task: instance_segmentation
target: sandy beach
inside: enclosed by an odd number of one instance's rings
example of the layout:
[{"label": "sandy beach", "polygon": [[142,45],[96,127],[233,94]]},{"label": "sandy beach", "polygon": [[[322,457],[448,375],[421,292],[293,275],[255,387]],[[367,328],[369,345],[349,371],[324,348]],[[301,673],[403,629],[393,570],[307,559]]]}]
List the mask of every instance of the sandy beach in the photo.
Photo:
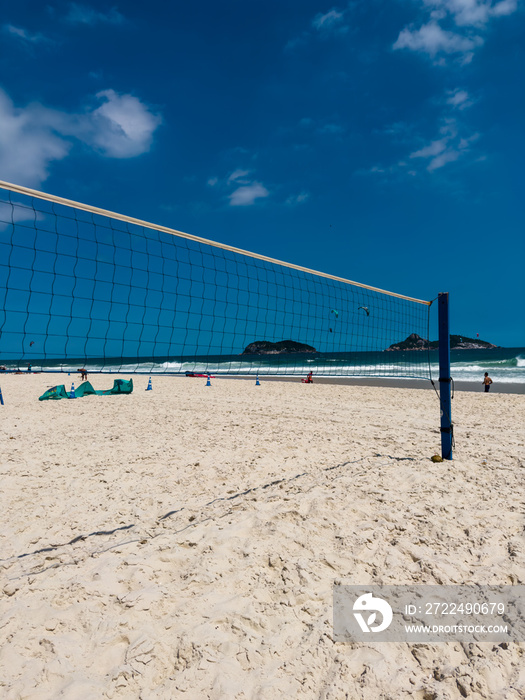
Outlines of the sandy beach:
[{"label": "sandy beach", "polygon": [[[88,396],[81,399],[38,402],[38,397],[52,384],[78,382],[79,376],[38,374],[0,376],[5,405],[0,407],[2,499],[0,610],[0,696],[9,700],[123,698],[246,699],[303,698],[384,700],[517,699],[525,697],[525,644],[345,644],[332,641],[332,593],[334,582],[353,584],[525,584],[524,502],[525,448],[525,395],[457,391],[453,403],[456,443],[453,462],[433,463],[430,458],[440,452],[439,405],[435,392],[416,388],[268,381],[213,380],[210,388],[202,378],[153,377],[153,390],[146,392],[148,376],[134,376],[135,391],[129,396]],[[111,388],[114,376],[89,375],[95,389]]]}]

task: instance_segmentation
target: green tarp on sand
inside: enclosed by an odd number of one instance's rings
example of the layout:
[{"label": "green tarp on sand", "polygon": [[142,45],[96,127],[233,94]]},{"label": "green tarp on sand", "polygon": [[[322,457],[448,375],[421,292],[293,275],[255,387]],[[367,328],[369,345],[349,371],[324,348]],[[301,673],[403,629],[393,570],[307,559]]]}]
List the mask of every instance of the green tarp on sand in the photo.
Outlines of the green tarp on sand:
[{"label": "green tarp on sand", "polygon": [[87,395],[93,395],[97,393],[93,387],[90,382],[86,381],[78,386],[74,393],[76,398],[78,398]]},{"label": "green tarp on sand", "polygon": [[[89,395],[101,395],[130,394],[133,390],[133,379],[127,380],[115,379],[113,387],[108,390],[100,390],[96,391],[93,387],[90,382],[84,382],[74,391],[74,397],[77,398]],[[58,385],[47,390],[43,395],[39,397],[39,401],[48,400],[53,400],[65,398],[71,398],[70,393],[66,390],[65,385]]]},{"label": "green tarp on sand", "polygon": [[53,387],[46,391],[38,400],[46,400],[68,398],[69,396],[66,390],[64,385],[59,385],[54,387]]},{"label": "green tarp on sand", "polygon": [[[96,391],[96,394],[101,395],[126,394],[132,393],[133,389],[133,379],[127,380],[115,379],[113,387],[110,390]],[[86,382],[88,384],[90,383]]]}]

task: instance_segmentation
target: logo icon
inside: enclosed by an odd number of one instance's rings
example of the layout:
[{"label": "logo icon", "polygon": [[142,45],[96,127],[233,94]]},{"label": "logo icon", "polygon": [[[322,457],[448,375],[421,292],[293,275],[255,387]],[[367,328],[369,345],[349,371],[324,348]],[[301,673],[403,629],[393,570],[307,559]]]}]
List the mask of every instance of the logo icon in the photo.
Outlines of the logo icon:
[{"label": "logo icon", "polygon": [[[393,612],[391,607],[388,602],[381,598],[373,597],[372,593],[362,594],[355,602],[353,606],[354,616],[363,632],[381,632],[388,628],[392,621],[393,617]],[[378,612],[382,615],[382,622],[376,626],[373,626]],[[366,621],[360,611],[370,611],[371,613]]]}]

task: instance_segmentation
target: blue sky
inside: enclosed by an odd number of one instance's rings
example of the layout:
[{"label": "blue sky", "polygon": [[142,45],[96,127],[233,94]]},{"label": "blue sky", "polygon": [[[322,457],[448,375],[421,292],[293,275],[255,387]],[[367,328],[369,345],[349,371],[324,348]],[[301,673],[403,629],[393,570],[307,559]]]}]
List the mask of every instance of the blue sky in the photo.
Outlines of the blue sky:
[{"label": "blue sky", "polygon": [[451,331],[508,346],[525,346],[525,250],[523,184],[525,95],[523,90],[525,9],[521,0],[370,0],[336,4],[329,2],[244,1],[86,3],[20,1],[5,3],[0,31],[0,178],[410,296],[431,300],[442,290],[451,293]]}]

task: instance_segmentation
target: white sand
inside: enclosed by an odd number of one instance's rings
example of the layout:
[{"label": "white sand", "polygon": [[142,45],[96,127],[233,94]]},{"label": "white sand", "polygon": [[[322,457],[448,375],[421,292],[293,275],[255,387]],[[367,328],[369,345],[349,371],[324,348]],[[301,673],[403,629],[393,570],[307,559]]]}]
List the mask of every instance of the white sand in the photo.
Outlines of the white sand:
[{"label": "white sand", "polygon": [[[351,584],[460,583],[525,584],[523,505],[525,395],[457,393],[453,403],[457,443],[453,462],[433,464],[429,458],[440,451],[439,406],[434,391],[293,383],[214,380],[211,388],[200,378],[153,378],[153,392],[144,392],[148,377],[136,377],[133,395],[38,402],[38,396],[63,377],[50,375],[0,376],[6,406],[0,407],[2,522],[0,541],[0,696],[7,699],[186,698],[339,698],[444,700],[450,698],[516,699],[525,697],[525,645],[459,644],[344,644],[332,642],[332,588],[335,581]],[[96,389],[111,387],[114,377],[89,375]]]}]

